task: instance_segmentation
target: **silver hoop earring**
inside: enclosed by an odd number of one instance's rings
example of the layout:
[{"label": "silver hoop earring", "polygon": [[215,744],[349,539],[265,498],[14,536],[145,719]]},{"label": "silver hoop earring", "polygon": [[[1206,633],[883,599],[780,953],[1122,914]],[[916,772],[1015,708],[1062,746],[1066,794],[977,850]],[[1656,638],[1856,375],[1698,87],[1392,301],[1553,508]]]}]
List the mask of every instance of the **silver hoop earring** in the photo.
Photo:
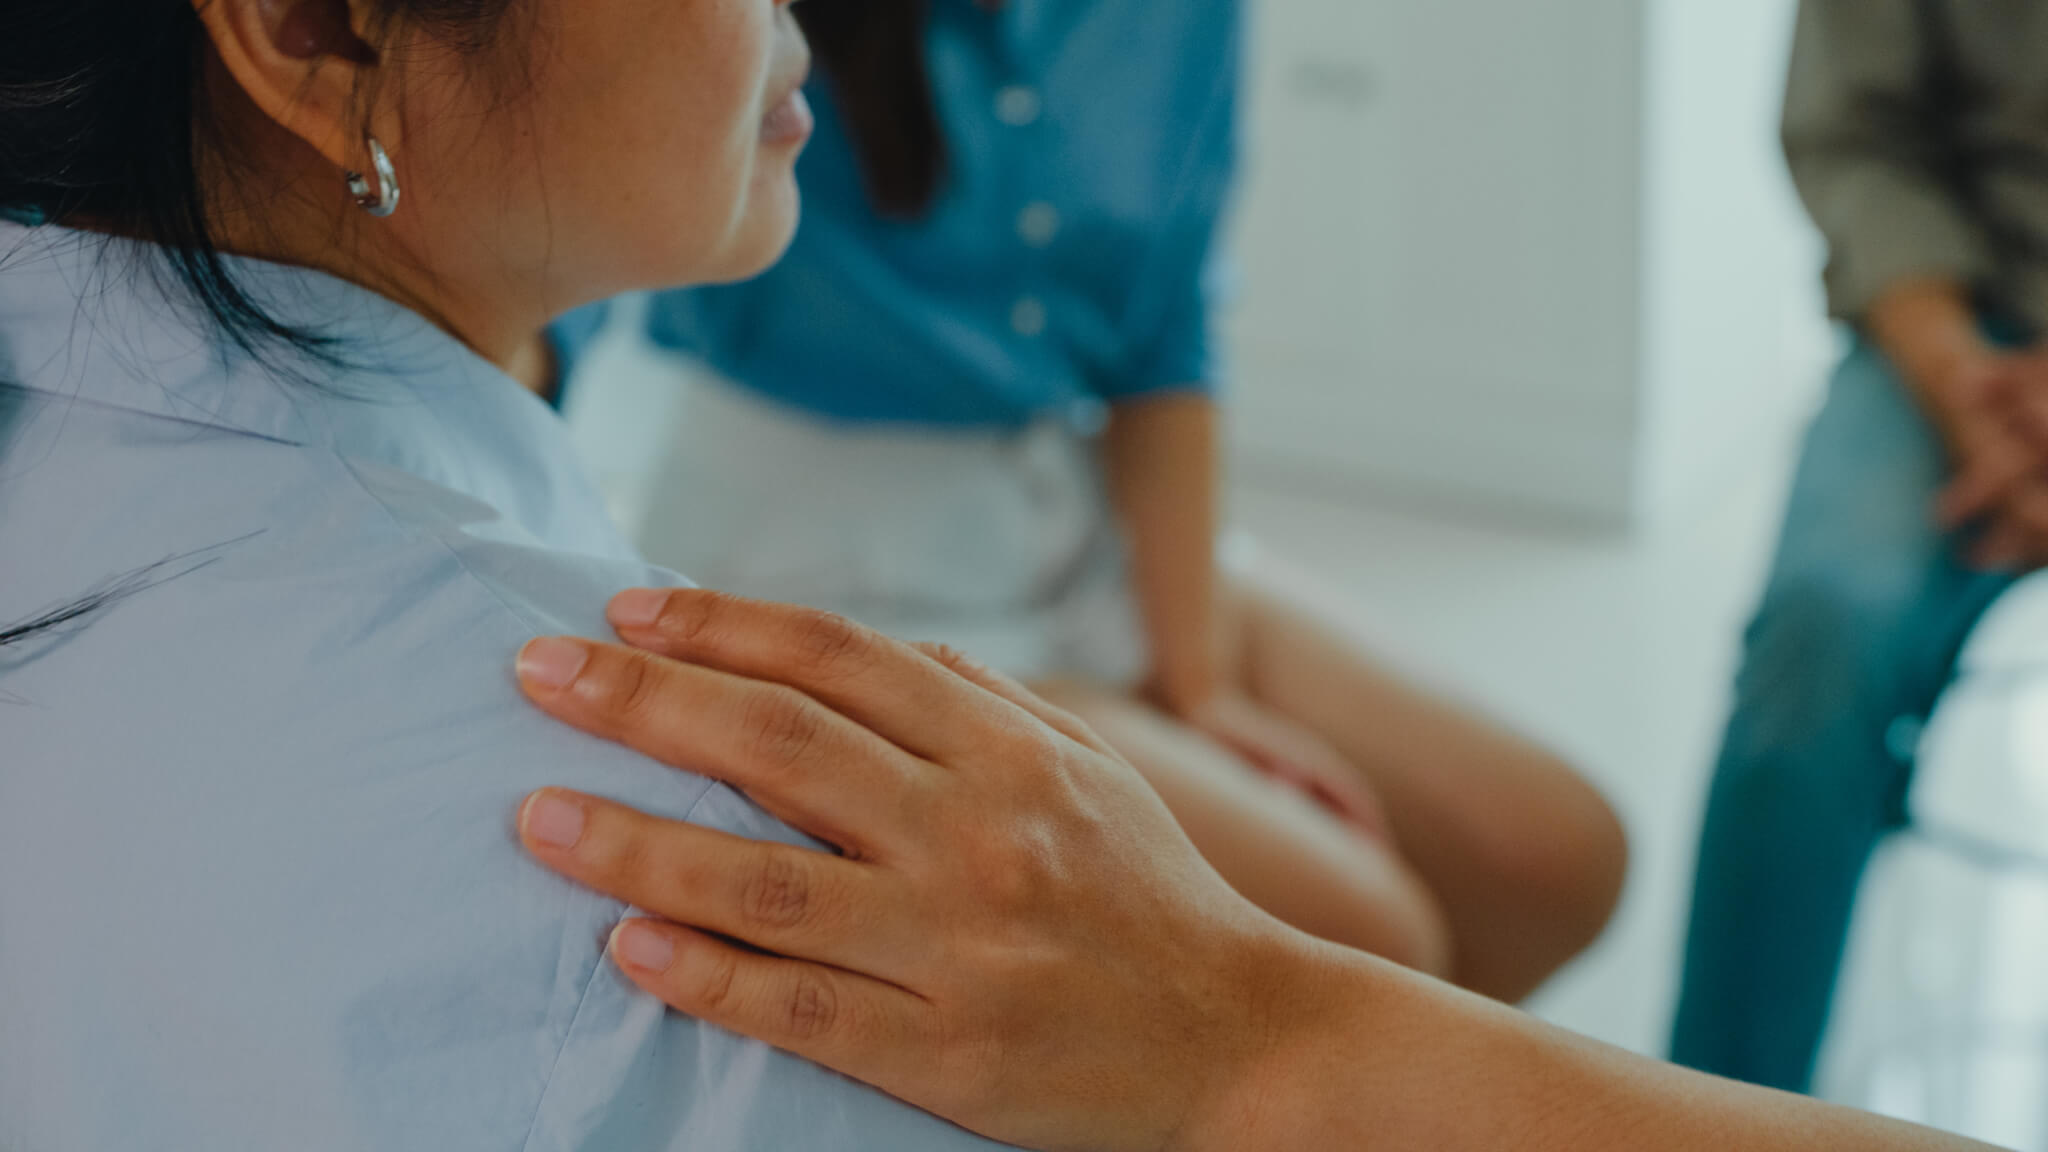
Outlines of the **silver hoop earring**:
[{"label": "silver hoop earring", "polygon": [[376,218],[387,218],[397,210],[401,193],[394,166],[385,150],[374,137],[366,137],[367,146],[378,181],[378,190],[373,194],[364,175],[356,171],[346,171],[344,175],[349,192],[357,206]]}]

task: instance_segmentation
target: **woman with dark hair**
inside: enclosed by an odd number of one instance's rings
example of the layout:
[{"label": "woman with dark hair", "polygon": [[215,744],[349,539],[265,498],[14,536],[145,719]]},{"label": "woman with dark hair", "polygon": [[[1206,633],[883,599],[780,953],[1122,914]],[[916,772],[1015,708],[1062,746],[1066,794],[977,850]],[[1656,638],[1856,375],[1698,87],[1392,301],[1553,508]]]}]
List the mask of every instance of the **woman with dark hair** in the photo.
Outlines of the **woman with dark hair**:
[{"label": "woman with dark hair", "polygon": [[[1383,1015],[1331,1014],[1345,1044],[1400,1053],[1381,1093],[1345,1113],[1378,1119],[1442,1059],[1480,1090],[1440,1111],[1449,1149],[1502,1118],[1535,1137],[1704,1115],[1677,1086],[1613,1075],[1539,1033],[1473,1029],[1470,1003],[1355,953],[1303,944],[1222,886],[1133,771],[1069,718],[947,653],[921,654],[827,615],[698,593],[606,595],[653,573],[614,537],[551,416],[504,371],[554,311],[647,283],[742,274],[773,257],[794,222],[790,159],[806,133],[801,46],[778,0],[210,0],[197,4],[17,3],[0,49],[0,206],[25,223],[0,224],[0,620],[0,791],[0,1147],[11,1149],[961,1150],[987,1146],[962,1130],[737,1034],[664,1014],[629,981],[692,989],[690,1004],[847,1066],[876,1038],[913,1074],[877,1078],[1010,1138],[1058,1148],[1343,1147],[1249,1122],[1329,1117],[1331,1065],[1260,1098],[1236,1072],[1287,1041],[1264,983],[1306,1008],[1299,977],[1384,979]],[[545,782],[577,786],[520,804],[519,830],[554,865],[593,882],[631,871],[669,913],[767,946],[810,938],[798,962],[636,924],[613,937],[631,980],[599,955],[625,904],[584,894],[520,860],[506,824],[523,796]],[[563,717],[764,791],[772,810],[841,847],[842,861],[708,777],[683,776],[528,710],[503,671],[516,657],[524,689]],[[1780,1105],[1732,1118],[1721,1147],[1768,1125],[1884,1149],[1938,1146]],[[886,1013],[848,995],[879,953],[906,975]],[[543,630],[597,635],[614,627],[680,659],[630,658]],[[656,855],[595,794],[668,816]],[[817,886],[826,863],[896,869],[838,892]],[[1545,1094],[1558,1086],[1604,1099],[1587,1127]],[[1044,998],[1046,971],[1087,976],[1063,1002]],[[1005,1028],[959,1026],[959,994]],[[906,843],[978,849],[928,865]]]},{"label": "woman with dark hair", "polygon": [[[571,307],[637,287],[749,275],[781,252],[797,218],[792,163],[809,130],[803,43],[781,0],[17,0],[0,39],[0,205],[15,222],[0,222],[0,954],[0,1148],[55,1152],[125,1149],[827,1149],[948,1152],[986,1145],[959,1130],[768,1048],[664,1014],[599,961],[620,907],[523,864],[507,827],[520,795],[560,778],[731,834],[796,842],[795,834],[707,779],[678,780],[622,749],[579,737],[525,707],[505,670],[539,631],[609,634],[601,606],[613,591],[665,577],[617,538],[551,412],[506,375],[546,321]],[[760,681],[706,674],[699,736],[707,764],[790,737],[810,714]]]},{"label": "woman with dark hair", "polygon": [[1621,891],[1627,848],[1606,802],[1558,758],[1383,671],[1326,619],[1219,542],[1219,388],[1226,373],[1211,320],[1228,282],[1217,240],[1237,165],[1240,14],[1237,0],[833,0],[801,11],[822,66],[811,93],[820,133],[800,164],[807,218],[784,262],[747,284],[657,296],[648,329],[655,343],[696,356],[721,379],[692,387],[641,542],[652,557],[720,590],[842,612],[891,635],[955,645],[1084,717],[1147,774],[1210,859],[1239,890],[1292,924],[1514,1002],[1598,937]]}]

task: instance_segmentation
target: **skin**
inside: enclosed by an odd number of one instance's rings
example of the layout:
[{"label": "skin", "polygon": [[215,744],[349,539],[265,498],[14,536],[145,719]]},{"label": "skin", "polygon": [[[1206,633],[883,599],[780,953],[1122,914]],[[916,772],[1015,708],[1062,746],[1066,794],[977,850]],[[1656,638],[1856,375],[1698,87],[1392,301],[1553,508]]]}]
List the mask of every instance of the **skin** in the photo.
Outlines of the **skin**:
[{"label": "skin", "polygon": [[[368,6],[348,0],[210,0],[196,4],[210,35],[211,119],[239,162],[209,157],[216,232],[224,249],[328,271],[377,291],[428,317],[530,388],[544,392],[555,374],[538,330],[568,308],[633,289],[746,277],[766,267],[787,245],[798,215],[793,143],[763,141],[763,118],[801,81],[808,59],[782,0],[528,0],[481,53],[437,40],[430,30],[375,28]],[[1237,776],[1215,744],[1136,718],[1115,728],[1156,772],[1244,885],[1324,935],[1442,971],[1449,953],[1433,898],[1384,840],[1349,837],[1318,811]],[[1294,730],[1237,694],[1216,701],[1176,692],[1181,714],[1254,764],[1323,798],[1368,795],[1349,764],[1325,769],[1320,793],[1306,786],[1313,757],[1279,751]],[[1140,493],[1133,502],[1164,547],[1145,547],[1159,638],[1180,634],[1173,622],[1206,612],[1210,590],[1157,575],[1199,538],[1205,561],[1214,518],[1209,495],[1169,508]],[[374,220],[350,204],[340,173],[371,170],[365,141],[374,136],[396,161],[404,194],[395,217]],[[1131,413],[1119,441],[1132,446],[1186,442],[1185,421]],[[1149,492],[1160,488],[1161,465],[1122,469]],[[1192,650],[1168,650],[1163,668],[1198,666]]]},{"label": "skin", "polygon": [[[647,908],[773,952],[753,952],[674,924],[623,929],[615,947],[636,980],[729,1026],[754,1029],[985,1131],[1045,1147],[1325,1146],[1370,1119],[1400,1147],[1420,1123],[1443,1129],[1442,1149],[1480,1129],[1556,1135],[1555,1113],[1523,1115],[1535,1087],[1607,1089],[1623,1129],[1634,1081],[1571,1055],[1510,1017],[1290,931],[1237,896],[1204,862],[1142,779],[1077,723],[981,671],[913,652],[816,613],[737,606],[700,593],[660,598],[666,616],[615,606],[619,627],[694,664],[567,642],[528,650],[523,681],[537,697],[692,763],[753,787],[771,811],[840,845],[844,857],[808,856],[649,821],[589,798],[526,807],[523,834],[556,865],[594,882],[644,888]],[[477,58],[416,29],[374,36],[364,7],[342,0],[202,0],[215,105],[205,110],[242,162],[206,155],[213,223],[229,250],[334,272],[416,309],[493,362],[515,368],[534,331],[565,309],[634,288],[747,275],[786,246],[797,211],[789,170],[801,141],[763,131],[768,110],[802,78],[802,45],[779,0],[535,0],[521,60]],[[1718,1143],[1795,1124],[1833,1126],[1865,1148],[1949,1147],[1891,1128],[1736,1096],[1737,1123],[1704,1120],[1680,1085],[1639,1106],[1639,1123],[1700,1119]],[[1343,1063],[1316,1041],[1343,1023],[1417,1032],[1379,1082],[1358,1082],[1355,1109],[1320,1093]],[[395,157],[407,195],[398,217],[374,223],[348,203],[339,173],[368,167],[362,141],[373,134]],[[1401,1072],[1462,1056],[1437,1079],[1408,1084]],[[1474,1081],[1496,1046],[1518,1059]],[[497,83],[514,64],[533,69],[520,84]],[[1457,1108],[1420,1107],[1452,1090]]]},{"label": "skin", "polygon": [[[532,338],[549,320],[574,307],[629,290],[751,276],[780,256],[794,232],[799,202],[792,171],[801,136],[764,131],[764,120],[804,78],[809,56],[784,0],[531,0],[515,5],[486,48],[473,53],[427,29],[378,29],[361,0],[194,0],[212,44],[207,62],[214,105],[200,112],[233,145],[232,156],[204,156],[217,236],[229,251],[320,269],[370,288],[419,312],[507,371],[532,376]],[[371,171],[365,140],[382,142],[398,169],[403,196],[395,216],[376,220],[354,207],[343,183],[344,170]]]},{"label": "skin", "polygon": [[1629,864],[1626,834],[1608,802],[1567,764],[1515,735],[1379,670],[1341,628],[1252,579],[1233,585],[1232,600],[1242,632],[1233,669],[1251,698],[1326,743],[1343,764],[1371,781],[1403,856],[1435,896],[1446,917],[1451,944],[1450,979],[1462,987],[1510,1003],[1522,1000],[1601,935],[1620,900]]},{"label": "skin", "polygon": [[1033,691],[1085,720],[1152,782],[1207,857],[1237,890],[1292,925],[1511,1003],[1523,999],[1600,935],[1619,901],[1627,864],[1626,834],[1608,804],[1557,757],[1385,674],[1335,626],[1246,573],[1222,572],[1217,561],[1220,414],[1210,398],[1194,389],[1116,405],[1104,445],[1108,488],[1131,545],[1133,582],[1145,625],[1151,673],[1139,695],[1072,682],[1032,684]]},{"label": "skin", "polygon": [[612,604],[611,622],[631,647],[562,639],[537,640],[519,660],[525,692],[554,717],[667,762],[710,772],[840,851],[836,856],[747,841],[639,813],[588,795],[549,790],[528,798],[518,820],[524,844],[545,864],[663,919],[631,919],[614,933],[611,951],[628,978],[677,1009],[813,1060],[996,1139],[1033,1148],[1142,1152],[1304,1148],[1393,1152],[1674,1150],[1948,1152],[1981,1145],[1646,1061],[1552,1029],[1510,1009],[1287,927],[1237,894],[1204,859],[1145,780],[1075,717],[949,652],[915,650],[826,614],[693,591],[627,593]]},{"label": "skin", "polygon": [[2048,353],[2038,347],[2012,351],[1986,340],[1965,284],[1941,277],[1903,281],[1881,296],[1866,322],[1872,338],[1899,369],[1949,449],[1954,473],[1934,512],[1944,528],[1972,533],[1971,561],[1990,570],[2028,571],[2048,565]]},{"label": "skin", "polygon": [[1366,833],[1341,821],[1307,794],[1254,771],[1235,752],[1145,703],[1111,691],[1057,683],[1046,687],[1041,696],[1079,718],[1131,763],[1155,789],[1204,857],[1234,889],[1282,921],[1323,939],[1366,951],[1419,971],[1443,976],[1451,971],[1450,937],[1437,902],[1382,833]]}]

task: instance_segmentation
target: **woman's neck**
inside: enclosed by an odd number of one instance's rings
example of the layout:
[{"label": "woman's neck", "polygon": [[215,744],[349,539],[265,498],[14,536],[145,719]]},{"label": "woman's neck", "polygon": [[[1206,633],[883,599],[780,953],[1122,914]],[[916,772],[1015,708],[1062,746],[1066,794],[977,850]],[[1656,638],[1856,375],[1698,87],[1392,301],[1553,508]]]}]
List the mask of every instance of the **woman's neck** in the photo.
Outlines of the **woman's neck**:
[{"label": "woman's neck", "polygon": [[418,210],[379,220],[358,209],[347,195],[343,176],[321,155],[247,103],[234,84],[210,85],[224,94],[224,134],[243,142],[238,153],[267,161],[267,168],[209,157],[202,161],[204,178],[212,190],[208,214],[215,245],[223,252],[322,271],[364,287],[422,316],[487,360],[516,375],[523,366],[531,377],[535,343],[549,316],[544,308],[505,276],[449,274],[446,262],[461,257],[453,240],[433,241]]}]

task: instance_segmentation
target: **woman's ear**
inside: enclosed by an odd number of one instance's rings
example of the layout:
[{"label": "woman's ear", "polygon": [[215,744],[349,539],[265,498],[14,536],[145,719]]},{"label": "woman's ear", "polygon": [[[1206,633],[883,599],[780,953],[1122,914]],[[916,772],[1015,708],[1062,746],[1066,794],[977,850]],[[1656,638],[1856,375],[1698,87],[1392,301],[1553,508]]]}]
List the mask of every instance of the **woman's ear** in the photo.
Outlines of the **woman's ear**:
[{"label": "woman's ear", "polygon": [[225,69],[259,110],[342,170],[366,170],[363,111],[357,104],[379,62],[364,33],[365,6],[351,0],[192,0]]}]

